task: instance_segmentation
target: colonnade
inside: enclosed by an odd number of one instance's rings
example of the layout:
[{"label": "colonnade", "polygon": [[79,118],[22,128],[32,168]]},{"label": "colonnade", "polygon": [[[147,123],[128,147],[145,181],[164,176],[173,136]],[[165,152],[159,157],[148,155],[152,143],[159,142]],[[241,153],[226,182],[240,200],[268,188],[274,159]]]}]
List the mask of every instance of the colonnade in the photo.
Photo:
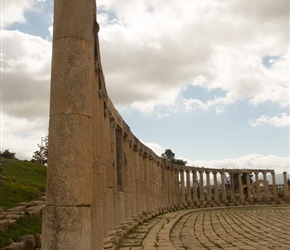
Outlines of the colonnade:
[{"label": "colonnade", "polygon": [[[98,35],[99,27],[96,21],[96,0],[76,0],[68,4],[68,0],[54,0],[54,24],[50,106],[49,138],[50,142],[47,178],[47,197],[42,226],[42,250],[86,249],[90,250],[115,249],[119,242],[130,229],[155,215],[176,209],[230,202],[259,201],[263,198],[267,200],[271,197],[267,187],[267,174],[271,172],[273,183],[273,198],[278,198],[275,182],[275,174],[273,170],[246,170],[212,169],[175,165],[158,156],[135,137],[128,126],[117,111],[107,94],[104,75],[102,70]],[[287,182],[286,174],[284,173],[285,197],[289,197]],[[255,173],[255,187],[250,183],[250,173]],[[260,187],[259,173],[263,175],[263,191]],[[242,180],[246,174],[246,185]],[[246,196],[244,190],[245,185],[247,189]]]}]

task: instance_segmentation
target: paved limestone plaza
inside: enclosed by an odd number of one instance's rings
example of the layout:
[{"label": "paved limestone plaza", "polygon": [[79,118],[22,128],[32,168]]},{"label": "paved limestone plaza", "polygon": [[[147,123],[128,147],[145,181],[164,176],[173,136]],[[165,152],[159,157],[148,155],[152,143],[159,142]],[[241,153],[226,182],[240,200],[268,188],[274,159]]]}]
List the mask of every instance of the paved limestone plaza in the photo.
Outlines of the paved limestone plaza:
[{"label": "paved limestone plaza", "polygon": [[154,218],[132,230],[130,234],[123,241],[120,250],[141,250],[160,249],[164,250],[177,249],[204,249],[251,250],[259,249],[257,250],[275,249],[286,250],[290,249],[290,205],[282,206],[244,206],[194,209],[182,210],[160,215]]}]

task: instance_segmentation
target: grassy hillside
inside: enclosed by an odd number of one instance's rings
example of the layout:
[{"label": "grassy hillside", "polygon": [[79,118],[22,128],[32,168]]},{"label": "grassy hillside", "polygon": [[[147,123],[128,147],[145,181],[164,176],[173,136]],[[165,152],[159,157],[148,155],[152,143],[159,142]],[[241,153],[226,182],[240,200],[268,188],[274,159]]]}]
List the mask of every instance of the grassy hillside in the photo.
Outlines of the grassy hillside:
[{"label": "grassy hillside", "polygon": [[46,181],[46,167],[39,164],[27,161],[22,161],[15,159],[11,159],[1,158],[0,161],[0,207],[4,207],[4,209],[10,208],[16,206],[18,202],[29,201],[35,200],[41,197],[45,191]]}]

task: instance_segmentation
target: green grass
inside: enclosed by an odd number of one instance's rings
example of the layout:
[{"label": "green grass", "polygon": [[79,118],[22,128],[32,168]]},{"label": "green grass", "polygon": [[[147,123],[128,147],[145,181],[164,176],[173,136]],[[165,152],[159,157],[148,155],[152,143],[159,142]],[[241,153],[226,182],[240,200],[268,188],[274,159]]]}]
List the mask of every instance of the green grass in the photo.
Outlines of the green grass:
[{"label": "green grass", "polygon": [[38,199],[42,196],[45,191],[46,183],[46,167],[39,164],[27,161],[22,161],[15,159],[11,159],[1,158],[1,161],[4,161],[2,166],[0,166],[0,207],[4,207],[6,209],[16,206],[18,202],[30,201]]},{"label": "green grass", "polygon": [[35,219],[37,218],[30,218],[27,214],[25,217],[21,218],[13,225],[7,231],[3,232],[1,232],[0,237],[0,248],[2,248],[8,246],[11,242],[11,240],[15,241],[18,238],[25,235],[32,234],[41,233],[41,229],[42,223],[41,218]]}]

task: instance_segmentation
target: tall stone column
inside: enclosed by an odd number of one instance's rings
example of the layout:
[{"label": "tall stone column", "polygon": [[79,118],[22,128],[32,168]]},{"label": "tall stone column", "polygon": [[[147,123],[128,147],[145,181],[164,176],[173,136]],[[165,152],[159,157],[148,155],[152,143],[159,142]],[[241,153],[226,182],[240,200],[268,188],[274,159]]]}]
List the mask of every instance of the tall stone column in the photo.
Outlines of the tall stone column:
[{"label": "tall stone column", "polygon": [[233,177],[234,173],[232,172],[228,173],[230,174],[230,184],[231,196],[231,200],[234,204],[236,202],[235,191],[234,179]]},{"label": "tall stone column", "polygon": [[113,117],[111,117],[110,130],[111,151],[111,156],[113,167],[112,175],[113,189],[113,211],[114,225],[114,229],[118,238],[114,244],[118,245],[120,239],[122,238],[123,234],[122,230],[120,226],[119,204],[119,196],[117,176],[117,166],[116,139],[116,129],[117,125]]},{"label": "tall stone column", "polygon": [[142,217],[142,197],[141,188],[140,165],[139,152],[137,144],[136,146],[135,144],[133,149],[134,155],[134,161],[135,169],[136,187],[136,212],[139,219],[143,218]]},{"label": "tall stone column", "polygon": [[242,205],[244,202],[244,197],[243,188],[242,177],[242,173],[239,172],[238,175],[238,182],[239,188],[240,202]]},{"label": "tall stone column", "polygon": [[[75,0],[73,5],[69,0],[55,0],[54,5],[53,54],[52,59],[51,87],[49,133],[50,147],[49,166],[47,176],[47,195],[46,206],[43,219],[42,242],[42,249],[46,250],[51,249],[93,249],[92,240],[98,236],[92,235],[96,230],[92,221],[96,219],[92,213],[94,203],[93,182],[93,171],[99,167],[94,158],[94,115],[95,67],[95,35],[93,31],[96,30],[95,18],[96,8],[94,1]],[[102,243],[102,232],[98,240]]]},{"label": "tall stone column", "polygon": [[206,171],[206,177],[207,193],[207,204],[210,204],[211,202],[211,192],[210,177],[210,172],[208,171]]},{"label": "tall stone column", "polygon": [[247,187],[247,191],[248,201],[251,201],[252,199],[251,185],[250,178],[250,174],[252,173],[248,172],[246,174]]},{"label": "tall stone column", "polygon": [[193,170],[192,172],[193,192],[193,199],[194,205],[196,205],[198,200],[197,184],[197,179],[196,172],[197,174],[196,170]]},{"label": "tall stone column", "polygon": [[269,194],[268,190],[267,175],[266,177],[267,172],[265,171],[263,171],[263,184],[264,194],[267,202],[269,199]]},{"label": "tall stone column", "polygon": [[173,190],[172,186],[173,186],[172,180],[173,182],[172,177],[172,170],[170,165],[169,164],[167,168],[168,170],[168,194],[169,208],[170,210],[173,206],[173,202],[172,195]]},{"label": "tall stone column", "polygon": [[135,225],[138,221],[137,210],[137,198],[136,191],[137,193],[136,174],[136,166],[135,155],[133,139],[132,136],[133,136],[131,133],[130,138],[131,136],[129,143],[129,151],[128,156],[130,159],[130,163],[131,169],[130,174],[131,178],[130,192],[131,190],[131,217],[133,220]]},{"label": "tall stone column", "polygon": [[145,179],[146,203],[146,209],[147,207],[146,214],[147,216],[151,215],[151,195],[150,186],[151,188],[150,179],[150,172],[151,172],[149,168],[149,156],[147,152],[144,155],[144,163],[145,163],[144,167]]},{"label": "tall stone column", "polygon": [[225,204],[227,200],[226,195],[225,179],[225,172],[223,168],[220,173],[221,177],[222,193],[222,202]]},{"label": "tall stone column", "polygon": [[145,167],[145,153],[141,150],[139,151],[140,157],[140,173],[141,185],[142,203],[142,208],[143,218],[144,216],[146,217],[147,210],[146,197],[146,184]]},{"label": "tall stone column", "polygon": [[174,169],[174,191],[173,196],[174,202],[176,207],[180,207],[180,198],[179,181],[179,168],[178,170],[175,166]]},{"label": "tall stone column", "polygon": [[183,206],[185,206],[185,190],[184,175],[184,169],[182,168],[180,168],[180,178],[181,176],[180,180],[181,178],[180,194],[181,197],[180,198],[182,207]]},{"label": "tall stone column", "polygon": [[204,203],[204,191],[203,176],[203,170],[199,170],[200,180],[200,202],[202,206]]},{"label": "tall stone column", "polygon": [[258,203],[259,201],[260,203],[261,197],[260,190],[259,175],[258,177],[259,173],[258,171],[255,171],[255,177],[256,193],[256,197],[255,197]]},{"label": "tall stone column", "polygon": [[287,198],[289,197],[289,190],[287,180],[287,172],[285,171],[283,172],[284,186],[284,197]]},{"label": "tall stone column", "polygon": [[273,195],[274,201],[278,201],[277,191],[276,180],[275,176],[275,172],[271,172],[272,177],[273,191]]},{"label": "tall stone column", "polygon": [[214,180],[214,199],[216,204],[220,203],[219,202],[218,193],[218,189],[217,176],[217,172],[215,171],[213,172]]},{"label": "tall stone column", "polygon": [[192,201],[191,192],[190,177],[190,171],[188,168],[186,171],[186,185],[187,201],[187,205],[190,206]]}]

